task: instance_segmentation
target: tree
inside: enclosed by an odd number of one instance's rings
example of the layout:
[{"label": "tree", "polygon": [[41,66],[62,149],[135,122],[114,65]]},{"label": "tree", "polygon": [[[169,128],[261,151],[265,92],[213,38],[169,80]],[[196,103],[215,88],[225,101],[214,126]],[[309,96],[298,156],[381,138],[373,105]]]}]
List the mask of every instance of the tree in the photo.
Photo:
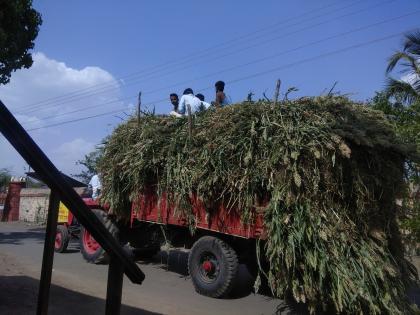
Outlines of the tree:
[{"label": "tree", "polygon": [[83,182],[87,184],[89,182],[93,175],[97,174],[97,165],[103,154],[103,146],[99,146],[95,148],[95,150],[85,155],[84,159],[80,160],[78,160],[75,164],[84,166],[86,170],[84,170],[79,174],[74,174],[74,176],[78,178]]},{"label": "tree", "polygon": [[389,75],[399,63],[403,69],[400,71],[406,75],[407,80],[397,80],[389,76],[387,80],[386,92],[387,96],[403,103],[410,104],[415,102],[420,99],[420,29],[406,34],[402,51],[396,51],[389,59],[386,74]]},{"label": "tree", "polygon": [[10,182],[11,177],[10,173],[8,169],[0,169],[0,192],[1,192],[5,191],[7,187],[9,182]]},{"label": "tree", "polygon": [[39,27],[42,23],[41,15],[37,11],[32,8],[32,0],[0,0],[0,84],[5,84],[10,81],[11,73],[18,69],[31,67],[33,62],[32,56],[28,51],[34,47],[34,41],[38,34]]},{"label": "tree", "polygon": [[[401,142],[414,144],[418,151],[420,148],[420,100],[419,98],[414,102],[409,105],[404,105],[394,99],[394,102],[388,98],[388,91],[377,93],[371,102],[372,107],[385,113],[389,120],[393,125],[398,136]],[[420,204],[419,200],[420,196],[420,164],[416,161],[406,161],[407,187],[406,195],[400,197],[401,202],[399,219],[407,249],[410,249],[411,253],[415,253],[415,250],[420,239]]]}]

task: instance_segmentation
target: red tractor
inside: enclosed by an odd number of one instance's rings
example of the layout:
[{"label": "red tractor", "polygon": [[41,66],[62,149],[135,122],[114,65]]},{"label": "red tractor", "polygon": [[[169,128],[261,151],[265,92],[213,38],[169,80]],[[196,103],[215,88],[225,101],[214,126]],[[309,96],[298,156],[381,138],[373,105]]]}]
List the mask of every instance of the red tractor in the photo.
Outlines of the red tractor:
[{"label": "red tractor", "polygon": [[[80,239],[81,234],[80,233],[82,228],[77,220],[64,204],[60,201],[59,207],[59,211],[57,229],[55,241],[55,251],[60,253],[66,251],[70,240],[74,238]],[[95,207],[99,207],[97,203],[91,198],[83,198],[84,201],[90,208]],[[101,208],[100,214],[106,214],[105,210]],[[98,244],[94,241],[95,246]]]}]

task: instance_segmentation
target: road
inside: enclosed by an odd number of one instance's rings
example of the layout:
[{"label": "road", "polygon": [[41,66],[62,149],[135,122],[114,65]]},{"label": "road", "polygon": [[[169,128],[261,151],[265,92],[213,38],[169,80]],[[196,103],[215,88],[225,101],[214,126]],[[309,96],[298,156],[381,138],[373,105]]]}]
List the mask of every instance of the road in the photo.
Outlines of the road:
[{"label": "road", "polygon": [[[124,280],[122,306],[121,314],[142,314],[146,315],[165,314],[216,314],[220,315],[227,314],[255,315],[260,314],[300,314],[297,310],[293,311],[280,300],[266,295],[254,294],[252,291],[253,283],[244,266],[240,267],[240,275],[232,296],[228,299],[215,299],[202,296],[195,292],[186,270],[187,253],[182,251],[162,252],[152,260],[139,262],[139,266],[147,276],[142,286],[132,284],[125,276]],[[41,266],[44,238],[44,229],[22,223],[2,223],[0,225],[0,314],[35,314],[38,282]],[[76,242],[70,243],[68,253],[55,254],[49,310],[49,314],[104,314],[108,266],[89,264],[83,261]]]}]

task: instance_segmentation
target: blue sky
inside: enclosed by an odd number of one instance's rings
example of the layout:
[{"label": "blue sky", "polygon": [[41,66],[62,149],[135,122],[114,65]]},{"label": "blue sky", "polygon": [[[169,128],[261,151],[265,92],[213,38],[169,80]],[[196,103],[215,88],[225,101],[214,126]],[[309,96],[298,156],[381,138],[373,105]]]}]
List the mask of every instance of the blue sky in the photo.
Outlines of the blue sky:
[{"label": "blue sky", "polygon": [[[67,173],[77,173],[79,169],[74,162],[89,152],[131,112],[138,92],[142,91],[142,105],[161,113],[170,112],[168,97],[171,92],[181,93],[187,86],[203,93],[209,102],[214,98],[213,85],[218,79],[226,82],[226,91],[233,101],[242,101],[252,91],[258,99],[264,92],[271,97],[277,78],[282,79],[282,92],[292,85],[300,89],[293,97],[320,94],[338,81],[336,89],[358,100],[368,99],[383,87],[387,58],[401,46],[402,36],[396,36],[354,49],[349,47],[403,32],[420,26],[420,2],[412,0],[352,1],[194,1],[190,0],[168,1],[34,1],[34,6],[42,14],[43,22],[34,49],[34,67],[13,73],[11,84],[0,87],[0,97],[60,169]],[[3,138],[0,138],[1,161],[0,168],[7,167],[16,175],[23,173],[25,164]],[[71,123],[62,123],[114,111],[110,114]],[[252,77],[256,72],[265,74]]]}]

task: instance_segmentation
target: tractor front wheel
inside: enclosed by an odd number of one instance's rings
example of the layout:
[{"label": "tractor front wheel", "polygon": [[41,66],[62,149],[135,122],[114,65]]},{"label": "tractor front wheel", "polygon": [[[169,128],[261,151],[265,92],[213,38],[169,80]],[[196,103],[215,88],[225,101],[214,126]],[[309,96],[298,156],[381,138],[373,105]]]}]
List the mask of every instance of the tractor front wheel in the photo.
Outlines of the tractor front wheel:
[{"label": "tractor front wheel", "polygon": [[[105,264],[109,262],[109,257],[107,253],[86,229],[82,225],[80,236],[80,249],[83,256],[86,261],[90,263],[101,264]],[[93,209],[93,211],[97,217],[111,234],[118,240],[118,228],[107,215],[107,213],[100,209]]]},{"label": "tractor front wheel", "polygon": [[66,251],[70,238],[69,232],[66,226],[64,225],[58,225],[57,227],[55,241],[54,247],[54,251],[57,252],[61,253],[65,251]]}]

